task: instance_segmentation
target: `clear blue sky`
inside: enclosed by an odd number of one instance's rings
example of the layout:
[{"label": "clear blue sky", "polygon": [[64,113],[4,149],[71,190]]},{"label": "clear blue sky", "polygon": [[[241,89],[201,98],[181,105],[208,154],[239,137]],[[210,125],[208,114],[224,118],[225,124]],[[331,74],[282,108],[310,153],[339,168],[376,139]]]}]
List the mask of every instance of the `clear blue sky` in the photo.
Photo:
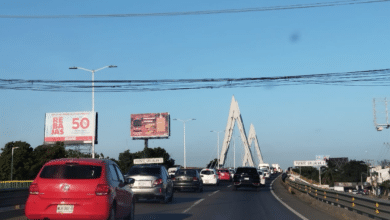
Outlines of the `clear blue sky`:
[{"label": "clear blue sky", "polygon": [[[223,13],[206,15],[130,17],[30,19],[0,18],[0,79],[91,80],[91,74],[81,70],[68,70],[72,65],[94,70],[107,65],[118,65],[116,69],[105,69],[95,74],[95,80],[135,80],[264,77],[385,69],[390,67],[390,27],[389,16],[390,2],[288,10],[279,10],[238,13]],[[117,158],[118,154],[128,149],[132,152],[143,150],[143,141],[130,139],[130,113],[170,112],[172,118],[186,119],[193,118],[197,120],[186,123],[187,166],[205,166],[217,153],[217,135],[210,130],[225,130],[232,94],[238,102],[247,132],[251,123],[254,125],[265,162],[280,164],[283,169],[293,165],[293,160],[314,160],[316,155],[381,160],[390,156],[383,143],[389,141],[390,130],[376,132],[373,121],[373,98],[382,99],[389,95],[386,87],[354,87],[321,85],[271,86],[263,87],[146,92],[95,93],[95,109],[99,114],[99,142],[96,146],[96,151],[110,157]],[[152,1],[27,1],[18,0],[0,2],[0,15],[93,15],[201,11],[284,6],[326,2],[325,0],[301,1]],[[91,111],[91,92],[79,93],[1,90],[0,103],[0,147],[11,141],[26,141],[34,147],[43,144],[44,132],[44,118],[46,112]],[[183,122],[171,121],[171,137],[166,140],[149,140],[149,147],[164,147],[179,164],[183,164]],[[242,146],[237,142],[237,164],[241,163]],[[384,111],[378,113],[378,120],[383,123]],[[232,164],[232,150],[227,163]]]}]

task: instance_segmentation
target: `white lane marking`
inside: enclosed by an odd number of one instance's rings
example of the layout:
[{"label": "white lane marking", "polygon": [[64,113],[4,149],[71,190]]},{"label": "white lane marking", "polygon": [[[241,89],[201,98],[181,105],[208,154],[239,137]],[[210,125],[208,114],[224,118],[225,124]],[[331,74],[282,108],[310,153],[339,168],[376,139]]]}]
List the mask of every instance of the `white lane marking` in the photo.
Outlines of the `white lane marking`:
[{"label": "white lane marking", "polygon": [[215,191],[212,193],[207,196],[211,196],[220,191],[221,190],[216,190],[218,191]]},{"label": "white lane marking", "polygon": [[233,185],[229,185],[226,187],[231,187]]},{"label": "white lane marking", "polygon": [[186,213],[187,212],[192,208],[204,200],[205,199],[201,199],[197,201],[191,206],[187,209],[182,212],[182,213]]},{"label": "white lane marking", "polygon": [[[274,197],[282,204],[288,209],[299,217],[303,220],[308,220],[308,219],[293,209],[277,197],[275,193],[273,192],[272,187],[272,186],[274,182],[277,178],[275,179],[271,182],[270,189],[271,192]],[[280,177],[279,175],[278,179]]]}]

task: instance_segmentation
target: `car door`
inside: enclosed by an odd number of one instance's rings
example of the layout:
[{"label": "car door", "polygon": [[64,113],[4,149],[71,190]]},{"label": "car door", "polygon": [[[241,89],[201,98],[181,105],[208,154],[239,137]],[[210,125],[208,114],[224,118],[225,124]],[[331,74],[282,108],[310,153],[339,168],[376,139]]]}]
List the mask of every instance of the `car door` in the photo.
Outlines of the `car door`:
[{"label": "car door", "polygon": [[126,185],[122,174],[117,166],[113,164],[109,164],[109,166],[111,181],[112,187],[114,188],[115,194],[115,198],[117,206],[116,209],[117,209],[116,216],[119,217],[123,217],[127,215],[130,209],[131,199],[130,202],[129,202],[127,189],[126,191],[124,187]]},{"label": "car door", "polygon": [[171,195],[173,191],[173,183],[166,169],[164,168],[166,167],[162,167],[162,172],[161,172],[164,177],[166,185],[165,188],[167,192],[168,195]]}]

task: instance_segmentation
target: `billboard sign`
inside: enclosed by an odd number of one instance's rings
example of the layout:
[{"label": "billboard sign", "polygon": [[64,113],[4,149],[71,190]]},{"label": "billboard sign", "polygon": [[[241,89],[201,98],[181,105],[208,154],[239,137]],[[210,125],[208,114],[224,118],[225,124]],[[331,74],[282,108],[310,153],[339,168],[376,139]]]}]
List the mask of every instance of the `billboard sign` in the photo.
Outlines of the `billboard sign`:
[{"label": "billboard sign", "polygon": [[294,161],[294,166],[297,167],[314,166],[325,166],[327,165],[326,161],[322,160],[315,160],[313,161]]},{"label": "billboard sign", "polygon": [[163,158],[143,158],[141,159],[134,159],[133,162],[135,164],[156,164],[163,163]]},{"label": "billboard sign", "polygon": [[147,113],[145,114],[131,114],[131,134],[130,134],[133,139],[141,139],[162,138],[168,138],[170,135],[170,113]]},{"label": "billboard sign", "polygon": [[60,113],[46,113],[45,120],[44,140],[44,144],[52,144],[56,142],[63,142],[66,144],[73,144],[92,143],[93,139],[97,145],[97,112],[62,112]]}]

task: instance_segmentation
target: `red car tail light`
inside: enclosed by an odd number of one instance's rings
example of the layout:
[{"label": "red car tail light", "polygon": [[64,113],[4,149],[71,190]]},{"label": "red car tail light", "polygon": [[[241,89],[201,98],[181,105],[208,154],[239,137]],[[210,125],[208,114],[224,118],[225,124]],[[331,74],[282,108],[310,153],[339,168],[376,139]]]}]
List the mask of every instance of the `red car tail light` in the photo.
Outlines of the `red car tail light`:
[{"label": "red car tail light", "polygon": [[198,181],[198,178],[197,177],[193,177],[193,181]]},{"label": "red car tail light", "polygon": [[98,184],[95,191],[95,194],[99,196],[103,195],[107,195],[111,192],[110,187],[109,185],[105,184]]},{"label": "red car tail light", "polygon": [[170,178],[173,180],[171,181],[175,181],[175,177]]},{"label": "red car tail light", "polygon": [[155,186],[159,185],[163,183],[163,180],[162,179],[158,179],[154,181],[153,186]]},{"label": "red car tail light", "polygon": [[39,194],[38,184],[34,183],[32,184],[31,184],[29,188],[29,192],[31,195],[35,195]]}]

